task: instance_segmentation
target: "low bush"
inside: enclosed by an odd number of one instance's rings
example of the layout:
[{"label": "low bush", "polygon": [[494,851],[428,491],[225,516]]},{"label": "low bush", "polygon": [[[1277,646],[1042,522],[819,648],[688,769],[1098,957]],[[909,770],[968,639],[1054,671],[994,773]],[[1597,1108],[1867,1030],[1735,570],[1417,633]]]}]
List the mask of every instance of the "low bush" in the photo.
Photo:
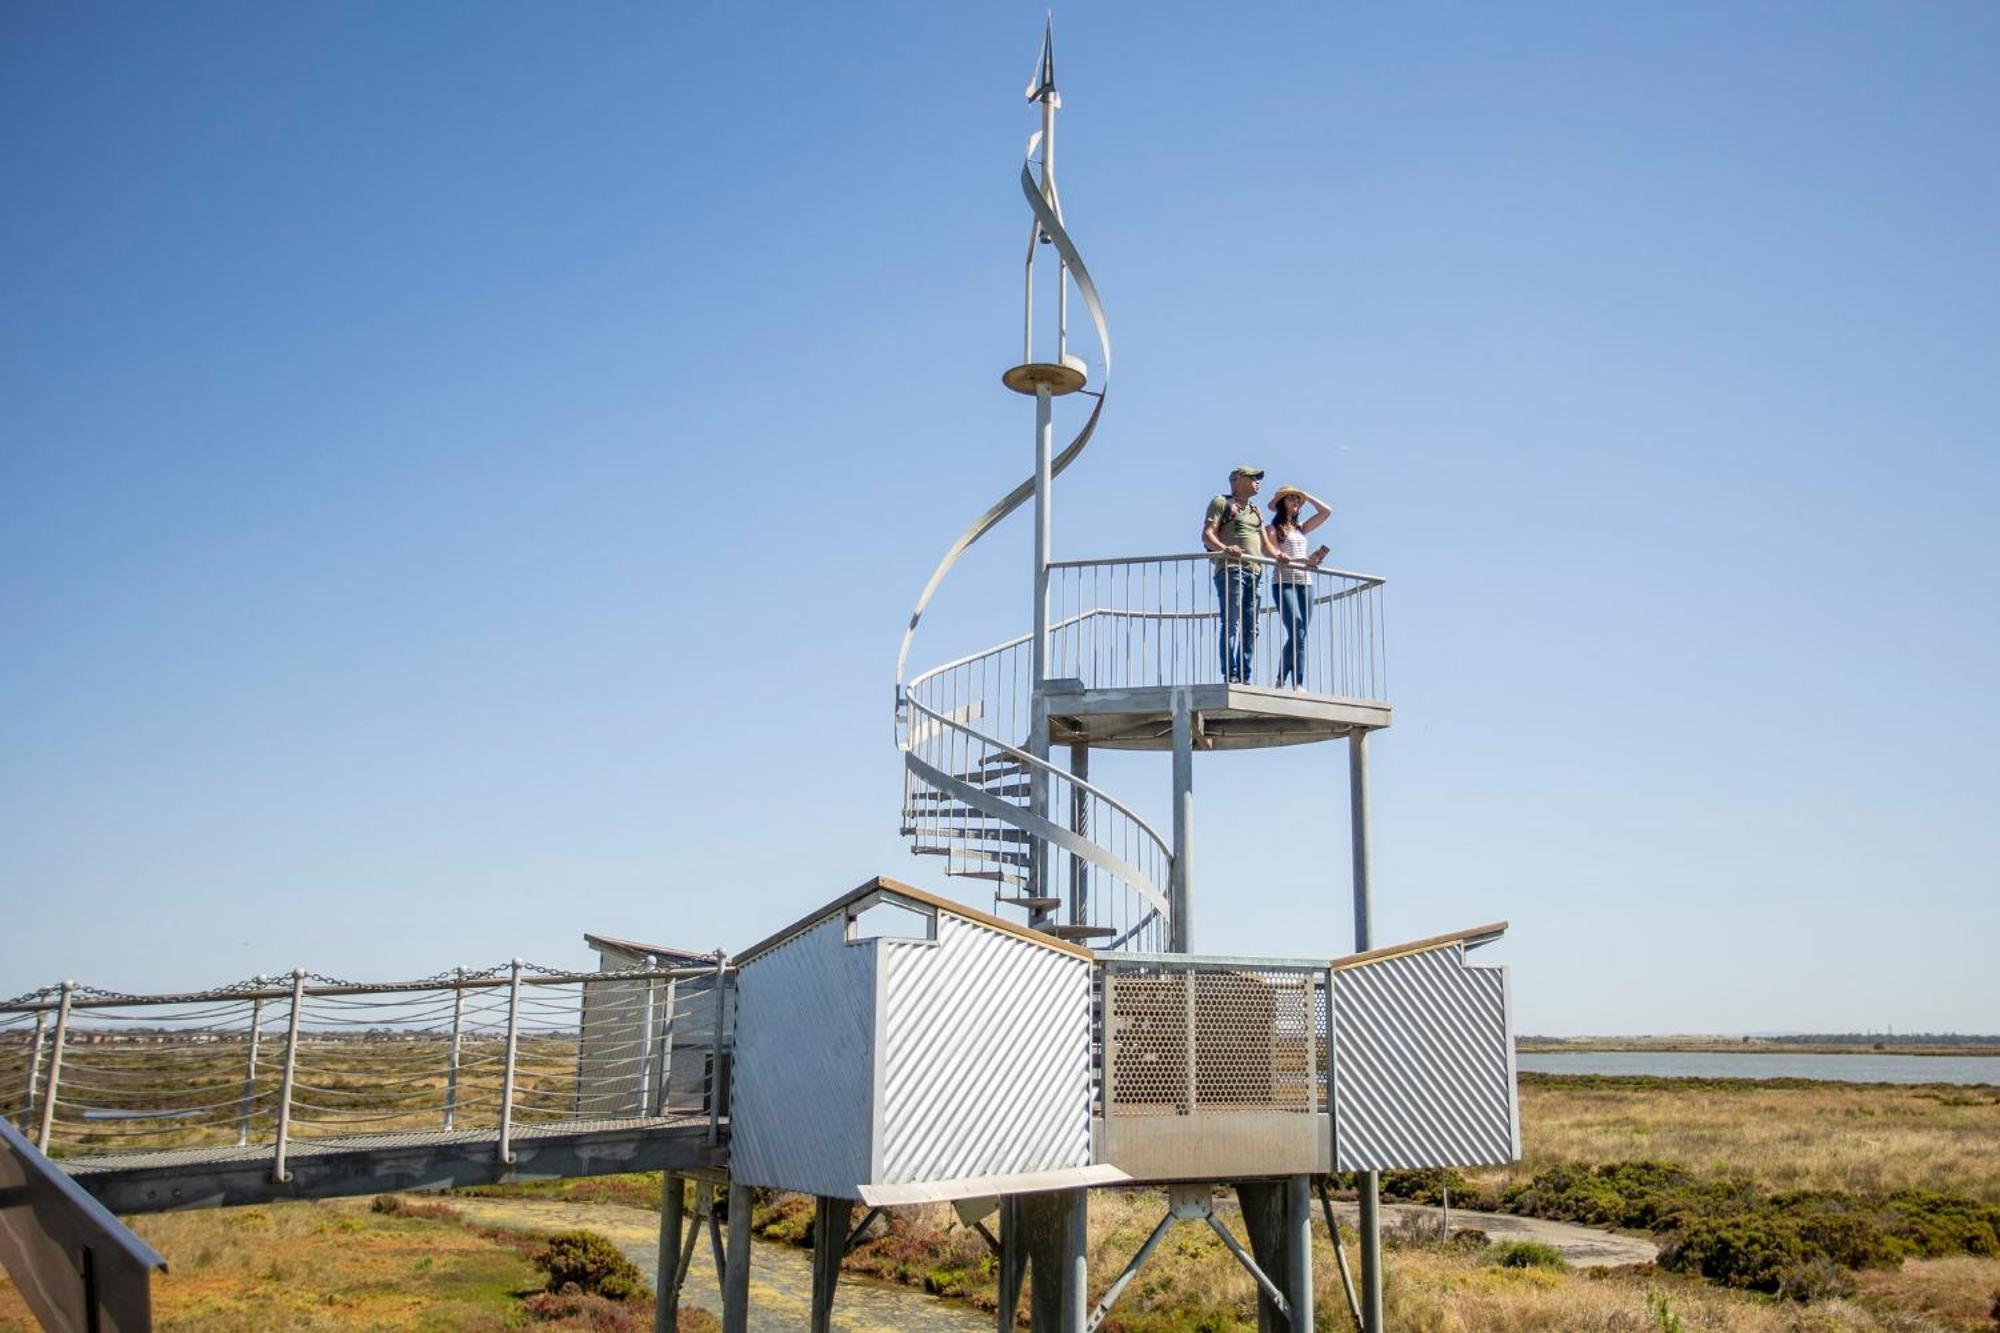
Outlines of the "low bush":
[{"label": "low bush", "polygon": [[457,1222],[461,1222],[463,1218],[461,1211],[447,1203],[412,1200],[400,1195],[378,1195],[371,1201],[371,1212],[380,1215]]},{"label": "low bush", "polygon": [[1893,1218],[1893,1232],[1915,1254],[1927,1257],[1942,1257],[1962,1253],[1988,1257],[2000,1255],[2000,1207],[1957,1196],[1925,1191],[1906,1191],[1891,1195],[1886,1205]]},{"label": "low bush", "polygon": [[1447,1195],[1454,1207],[1478,1208],[1491,1201],[1483,1198],[1475,1186],[1458,1171],[1451,1168],[1422,1169],[1382,1172],[1379,1187],[1383,1198],[1434,1206],[1444,1205]]},{"label": "low bush", "polygon": [[551,1235],[529,1253],[529,1260],[547,1274],[546,1291],[559,1294],[573,1286],[578,1293],[603,1297],[613,1301],[629,1301],[647,1294],[648,1288],[641,1271],[609,1240],[594,1232],[579,1230]]},{"label": "low bush", "polygon": [[1530,1241],[1515,1241],[1493,1246],[1486,1261],[1503,1268],[1525,1269],[1532,1268],[1567,1271],[1571,1265],[1555,1245]]}]

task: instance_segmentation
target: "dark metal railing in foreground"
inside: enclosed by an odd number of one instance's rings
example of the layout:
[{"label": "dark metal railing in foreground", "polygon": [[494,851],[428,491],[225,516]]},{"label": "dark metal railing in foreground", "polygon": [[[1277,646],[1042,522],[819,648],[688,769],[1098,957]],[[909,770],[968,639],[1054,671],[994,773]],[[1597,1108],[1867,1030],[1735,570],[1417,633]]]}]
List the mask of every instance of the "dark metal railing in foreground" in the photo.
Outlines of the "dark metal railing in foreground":
[{"label": "dark metal railing in foreground", "polygon": [[483,970],[457,969],[415,981],[367,984],[297,970],[209,990],[167,995],[132,995],[66,982],[0,1004],[0,1118],[11,1120],[46,1154],[64,1158],[194,1149],[268,1149],[274,1179],[285,1181],[287,1153],[306,1141],[450,1133],[492,1139],[502,1161],[513,1161],[513,1136],[529,1127],[706,1115],[713,1140],[721,1115],[734,972],[720,953],[712,965],[574,973],[515,961]]}]

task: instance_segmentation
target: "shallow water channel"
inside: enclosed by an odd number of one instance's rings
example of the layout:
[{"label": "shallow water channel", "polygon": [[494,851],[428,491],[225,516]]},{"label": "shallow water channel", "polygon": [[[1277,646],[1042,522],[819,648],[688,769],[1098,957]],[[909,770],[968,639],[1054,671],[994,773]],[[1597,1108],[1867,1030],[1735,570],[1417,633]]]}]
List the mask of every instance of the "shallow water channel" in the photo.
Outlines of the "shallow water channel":
[{"label": "shallow water channel", "polygon": [[[452,1198],[451,1205],[476,1224],[522,1230],[551,1231],[584,1228],[606,1236],[651,1279],[656,1266],[658,1217],[654,1211],[616,1204],[567,1202],[533,1199]],[[834,1327],[852,1333],[953,1333],[991,1329],[992,1317],[915,1289],[842,1274],[835,1305]],[[792,1333],[806,1326],[810,1317],[811,1259],[809,1250],[774,1242],[757,1241],[752,1264],[749,1329],[754,1333]],[[719,1315],[722,1298],[706,1236],[696,1249],[682,1297],[683,1306],[704,1308]]]}]

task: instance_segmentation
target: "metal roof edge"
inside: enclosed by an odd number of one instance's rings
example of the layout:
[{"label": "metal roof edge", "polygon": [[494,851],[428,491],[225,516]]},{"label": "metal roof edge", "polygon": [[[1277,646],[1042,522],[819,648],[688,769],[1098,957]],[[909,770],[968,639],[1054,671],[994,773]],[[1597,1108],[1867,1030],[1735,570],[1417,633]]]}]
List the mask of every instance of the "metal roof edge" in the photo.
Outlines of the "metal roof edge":
[{"label": "metal roof edge", "polygon": [[871,894],[880,892],[990,928],[1042,947],[1087,961],[1096,957],[1089,949],[1037,932],[955,901],[883,876],[876,876],[778,931],[758,941],[736,955],[731,961],[740,966],[768,952]]},{"label": "metal roof edge", "polygon": [[595,949],[611,948],[640,955],[650,954],[662,960],[679,959],[690,961],[710,960],[714,957],[713,953],[701,952],[675,947],[641,942],[587,931],[581,936],[587,945]]},{"label": "metal roof edge", "polygon": [[1328,965],[1333,970],[1343,970],[1412,954],[1426,952],[1456,944],[1469,950],[1496,940],[1509,928],[1509,922],[1501,921],[1333,959]]}]

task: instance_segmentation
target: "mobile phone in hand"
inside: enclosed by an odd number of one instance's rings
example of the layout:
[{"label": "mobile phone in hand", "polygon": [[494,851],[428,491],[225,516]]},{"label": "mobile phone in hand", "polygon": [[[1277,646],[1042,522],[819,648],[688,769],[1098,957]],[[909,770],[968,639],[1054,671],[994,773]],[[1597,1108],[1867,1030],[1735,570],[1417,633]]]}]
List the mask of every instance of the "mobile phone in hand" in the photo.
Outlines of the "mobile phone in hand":
[{"label": "mobile phone in hand", "polygon": [[1322,544],[1313,551],[1309,557],[1310,561],[1316,563],[1323,560],[1330,552],[1330,545]]}]

